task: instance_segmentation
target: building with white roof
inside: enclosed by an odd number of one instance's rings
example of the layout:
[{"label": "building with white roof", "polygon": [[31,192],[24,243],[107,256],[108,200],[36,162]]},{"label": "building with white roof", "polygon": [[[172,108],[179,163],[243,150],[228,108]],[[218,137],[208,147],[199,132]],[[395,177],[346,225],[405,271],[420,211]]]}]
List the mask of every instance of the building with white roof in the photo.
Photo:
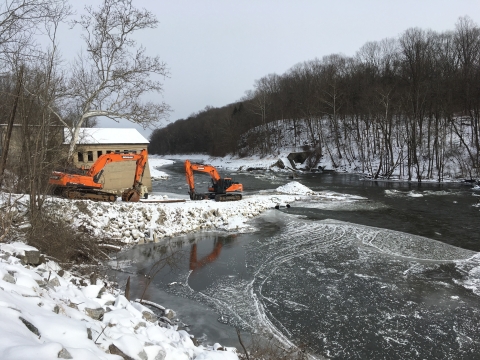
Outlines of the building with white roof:
[{"label": "building with white roof", "polygon": [[[142,150],[148,147],[149,141],[134,128],[81,128],[74,157],[74,164],[79,167],[86,168],[91,167],[100,156],[110,153],[138,153]],[[131,187],[133,183],[135,171],[135,161],[126,161],[124,162],[110,163],[105,166],[103,174],[100,180],[103,184],[103,190],[120,194],[123,190]],[[150,171],[148,162],[147,161],[142,182],[150,193],[152,188]],[[71,135],[69,129],[64,128],[64,143],[67,147],[70,143]]]}]

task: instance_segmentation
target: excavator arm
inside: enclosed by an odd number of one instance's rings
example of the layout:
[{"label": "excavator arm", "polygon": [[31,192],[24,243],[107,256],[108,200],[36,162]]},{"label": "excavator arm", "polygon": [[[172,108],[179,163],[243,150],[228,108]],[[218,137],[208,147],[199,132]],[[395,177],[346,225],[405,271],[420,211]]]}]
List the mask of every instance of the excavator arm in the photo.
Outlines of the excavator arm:
[{"label": "excavator arm", "polygon": [[197,164],[193,164],[188,160],[186,160],[184,166],[185,164],[185,169],[187,182],[189,186],[189,194],[194,194],[195,192],[194,171],[205,173],[209,174],[214,182],[218,182],[221,178],[216,168],[210,165]]}]

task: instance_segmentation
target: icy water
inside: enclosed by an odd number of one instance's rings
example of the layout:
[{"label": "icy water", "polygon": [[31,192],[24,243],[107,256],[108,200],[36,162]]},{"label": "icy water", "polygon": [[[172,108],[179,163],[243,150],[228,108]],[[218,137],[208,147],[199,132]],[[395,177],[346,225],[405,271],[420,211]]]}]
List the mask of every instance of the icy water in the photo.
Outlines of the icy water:
[{"label": "icy water", "polygon": [[[364,181],[353,175],[309,174],[295,180],[317,191],[327,190],[366,197],[363,201],[344,203],[305,202],[292,204],[291,209],[271,210],[253,222],[256,231],[242,234],[204,233],[173,239],[170,247],[154,244],[139,246],[120,255],[119,262],[130,262],[130,272],[138,275],[135,291],[142,292],[142,278],[164,254],[173,251],[179,254],[178,268],[164,267],[156,276],[146,295],[150,299],[177,310],[179,318],[190,326],[187,330],[206,341],[218,341],[223,344],[237,346],[235,327],[247,332],[253,329],[266,329],[286,343],[305,344],[318,357],[344,359],[478,359],[480,347],[480,256],[475,252],[480,250],[479,208],[475,207],[478,198],[470,187],[462,185],[400,184]],[[273,189],[290,181],[286,176],[238,173],[232,176],[252,192]],[[186,188],[181,163],[162,168],[172,175],[169,180],[155,184],[154,191],[185,194]]]}]

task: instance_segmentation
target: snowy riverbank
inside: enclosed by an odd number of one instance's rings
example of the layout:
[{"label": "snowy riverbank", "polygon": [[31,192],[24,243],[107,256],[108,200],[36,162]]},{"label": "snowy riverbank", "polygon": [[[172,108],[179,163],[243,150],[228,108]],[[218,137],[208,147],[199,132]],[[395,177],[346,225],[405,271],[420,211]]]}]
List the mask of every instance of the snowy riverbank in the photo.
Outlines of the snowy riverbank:
[{"label": "snowy riverbank", "polygon": [[234,349],[224,349],[218,344],[211,346],[195,346],[193,339],[187,332],[177,329],[176,325],[170,325],[165,317],[173,312],[166,310],[159,314],[137,302],[127,300],[118,289],[112,288],[108,282],[100,279],[92,283],[60,268],[55,262],[49,261],[37,266],[24,265],[20,259],[26,252],[36,250],[21,243],[0,244],[0,312],[2,319],[0,323],[0,359],[52,359],[56,358],[71,359],[186,359],[212,360],[221,359],[238,359]]}]

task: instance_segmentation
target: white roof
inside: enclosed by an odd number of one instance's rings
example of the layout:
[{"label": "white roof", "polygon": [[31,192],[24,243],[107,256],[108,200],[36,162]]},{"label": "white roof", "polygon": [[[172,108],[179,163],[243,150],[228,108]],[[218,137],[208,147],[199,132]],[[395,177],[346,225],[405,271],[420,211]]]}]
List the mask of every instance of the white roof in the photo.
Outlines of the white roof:
[{"label": "white roof", "polygon": [[[77,144],[147,144],[150,142],[134,128],[82,128],[81,127]],[[64,143],[69,145],[71,137],[69,130],[65,128],[64,131]]]}]

